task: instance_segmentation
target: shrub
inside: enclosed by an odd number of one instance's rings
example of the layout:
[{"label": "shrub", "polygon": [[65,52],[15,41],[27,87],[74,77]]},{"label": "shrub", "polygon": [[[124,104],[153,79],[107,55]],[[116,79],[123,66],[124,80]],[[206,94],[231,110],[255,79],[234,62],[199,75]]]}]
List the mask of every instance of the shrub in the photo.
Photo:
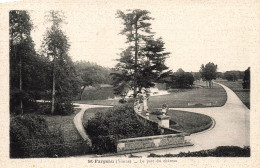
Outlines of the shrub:
[{"label": "shrub", "polygon": [[74,113],[74,109],[73,105],[71,101],[66,101],[62,103],[56,103],[55,106],[54,114],[61,115],[69,115]]},{"label": "shrub", "polygon": [[220,146],[214,149],[197,151],[198,152],[188,152],[186,153],[182,152],[178,154],[174,154],[158,155],[152,153],[147,157],[250,157],[250,147],[247,146],[243,148],[236,146]]},{"label": "shrub", "polygon": [[43,117],[35,115],[30,115],[22,115],[11,117],[10,130],[10,157],[13,158],[37,157],[48,157],[61,156],[64,152],[63,148],[57,148],[54,144],[62,144],[63,142],[62,136],[60,130],[56,130],[52,132],[49,130],[46,121]]},{"label": "shrub", "polygon": [[127,102],[125,99],[121,99],[120,98],[119,103],[123,104]]},{"label": "shrub", "polygon": [[114,107],[115,108],[110,108],[105,112],[101,113],[101,112],[96,113],[94,117],[87,122],[86,126],[86,130],[92,141],[93,147],[93,152],[101,153],[110,152],[116,152],[116,145],[118,140],[120,139],[137,137],[146,136],[159,135],[159,129],[155,130],[152,125],[147,124],[145,125],[139,121],[137,119],[133,110],[133,105],[127,104],[126,105]]},{"label": "shrub", "polygon": [[[74,111],[74,107],[72,103],[73,102],[67,101],[61,103],[59,102],[55,103],[54,115],[69,115],[73,114],[75,110]],[[43,103],[39,103],[39,108],[36,110],[38,114],[51,114],[51,104],[50,102],[47,102]]]}]

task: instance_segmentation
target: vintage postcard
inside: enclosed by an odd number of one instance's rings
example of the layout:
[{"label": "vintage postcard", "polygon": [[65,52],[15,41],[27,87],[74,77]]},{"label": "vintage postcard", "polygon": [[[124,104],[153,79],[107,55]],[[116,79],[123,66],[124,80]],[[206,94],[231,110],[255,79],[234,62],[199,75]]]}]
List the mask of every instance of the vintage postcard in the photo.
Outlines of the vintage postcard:
[{"label": "vintage postcard", "polygon": [[1,13],[0,17],[1,91],[1,136],[0,167],[156,167],[179,167],[183,166],[202,167],[260,167],[259,156],[259,95],[260,35],[260,1],[229,0],[225,1],[189,0],[142,1],[134,0],[119,1],[115,0],[38,1],[25,0],[21,1],[0,3]]}]

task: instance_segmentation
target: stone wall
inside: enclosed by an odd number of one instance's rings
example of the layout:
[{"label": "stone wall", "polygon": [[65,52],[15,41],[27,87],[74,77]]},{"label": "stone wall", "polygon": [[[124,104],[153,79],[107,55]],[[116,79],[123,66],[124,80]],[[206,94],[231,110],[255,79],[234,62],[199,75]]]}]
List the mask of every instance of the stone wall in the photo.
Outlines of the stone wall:
[{"label": "stone wall", "polygon": [[118,153],[132,153],[136,152],[152,150],[177,147],[185,146],[189,146],[194,145],[185,139],[185,134],[181,133],[179,134],[172,134],[155,136],[141,137],[135,138],[123,139],[118,141],[117,150]]},{"label": "stone wall", "polygon": [[131,153],[145,151],[160,149],[177,147],[188,146],[194,145],[185,139],[185,135],[186,136],[190,135],[181,131],[170,128],[163,127],[161,126],[156,122],[145,117],[137,112],[135,112],[137,119],[143,123],[144,125],[146,124],[150,124],[155,128],[159,128],[164,135],[151,136],[123,139],[119,140],[117,146],[117,153]]}]

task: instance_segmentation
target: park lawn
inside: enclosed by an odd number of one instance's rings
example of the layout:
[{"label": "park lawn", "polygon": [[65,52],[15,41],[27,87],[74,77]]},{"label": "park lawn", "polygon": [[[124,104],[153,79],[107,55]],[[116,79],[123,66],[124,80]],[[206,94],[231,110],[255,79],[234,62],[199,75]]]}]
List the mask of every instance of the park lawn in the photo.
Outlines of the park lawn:
[{"label": "park lawn", "polygon": [[[209,103],[211,102],[213,107],[217,107],[222,106],[225,104],[227,98],[225,90],[219,85],[215,85],[214,88],[209,88],[201,87],[203,88],[183,89],[177,89],[180,91],[174,91],[167,95],[155,96],[150,97],[148,103],[149,108],[160,108],[163,103],[167,103],[170,108],[179,107],[185,108],[186,107],[195,107],[193,106],[188,106],[188,103],[198,104],[202,104]],[[111,100],[91,100],[73,101],[76,103],[86,104],[107,105],[109,106],[120,105],[119,101],[118,99],[115,99]]]},{"label": "park lawn", "polygon": [[73,103],[85,104],[98,105],[104,105],[109,106],[122,105],[119,103],[119,99],[114,99],[112,100],[81,100],[73,101]]},{"label": "park lawn", "polygon": [[[203,131],[207,129],[211,126],[212,122],[211,118],[210,117],[206,115],[183,111],[175,110],[168,110],[167,115],[171,117],[170,127],[190,134],[199,132]],[[149,116],[150,119],[158,122],[159,121],[157,117],[159,116],[152,112],[157,112],[157,114],[158,114],[158,110],[152,110],[151,114]]]},{"label": "park lawn", "polygon": [[111,99],[115,98],[114,91],[113,92],[113,88],[112,86],[108,86],[106,87],[86,87],[83,92],[82,96],[82,100],[105,100],[111,98]]},{"label": "park lawn", "polygon": [[250,109],[250,89],[243,89],[242,83],[244,82],[241,79],[237,81],[230,81],[218,79],[216,82],[220,83],[226,86],[231,89],[231,90],[235,92],[235,93],[246,106]]},{"label": "park lawn", "polygon": [[203,105],[199,107],[207,107],[202,104],[208,103],[212,103],[213,108],[214,107],[219,107],[224,105],[227,99],[227,96],[225,90],[219,85],[214,85],[214,88],[207,88],[203,87],[201,88],[185,89],[185,92],[174,92],[167,95],[155,96],[149,98],[148,105],[149,108],[157,108],[161,107],[163,103],[167,104],[169,108],[185,108],[189,107],[194,108],[194,106],[189,106],[188,103],[197,104],[201,104]]}]

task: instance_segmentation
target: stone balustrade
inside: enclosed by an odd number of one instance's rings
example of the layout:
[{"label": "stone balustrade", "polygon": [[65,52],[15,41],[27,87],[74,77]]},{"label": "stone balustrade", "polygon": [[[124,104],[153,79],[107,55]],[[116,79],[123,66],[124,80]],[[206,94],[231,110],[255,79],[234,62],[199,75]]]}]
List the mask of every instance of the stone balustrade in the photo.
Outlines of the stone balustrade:
[{"label": "stone balustrade", "polygon": [[181,133],[179,134],[174,134],[162,135],[154,136],[140,137],[134,138],[122,139],[118,141],[117,150],[118,153],[131,153],[145,151],[161,149],[168,148],[180,147],[187,146],[192,146],[193,144],[186,140],[185,139],[185,135],[187,134]]}]

